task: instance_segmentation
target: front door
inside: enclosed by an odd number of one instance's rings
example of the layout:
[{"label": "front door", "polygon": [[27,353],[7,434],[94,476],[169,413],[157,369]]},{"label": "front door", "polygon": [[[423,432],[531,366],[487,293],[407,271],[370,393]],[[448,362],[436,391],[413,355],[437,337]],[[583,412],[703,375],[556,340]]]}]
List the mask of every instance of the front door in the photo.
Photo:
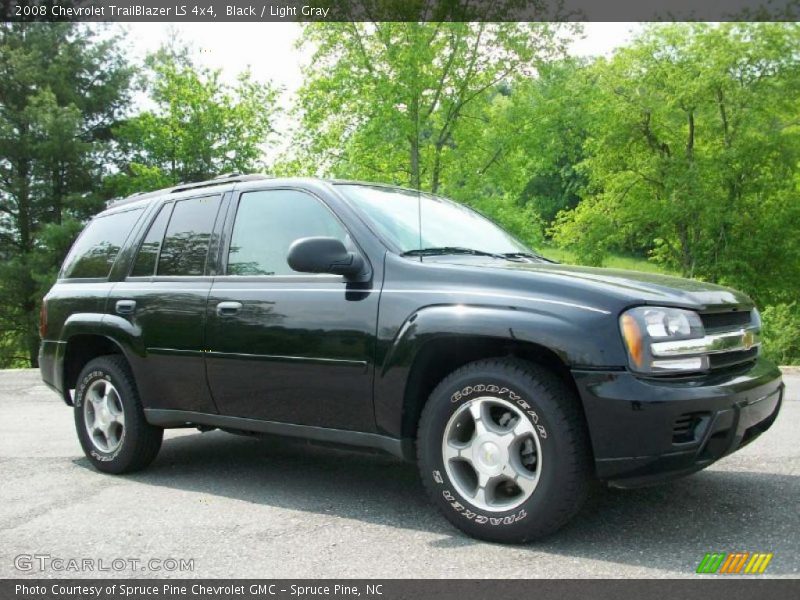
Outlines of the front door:
[{"label": "front door", "polygon": [[221,414],[265,420],[364,431],[375,431],[371,392],[372,362],[379,293],[373,290],[357,290],[340,276],[300,274],[290,268],[286,259],[288,248],[298,238],[317,236],[336,237],[355,249],[346,228],[320,199],[308,192],[296,189],[267,189],[242,192],[231,212],[235,215],[222,261],[226,273],[215,278],[208,300],[206,321],[207,374],[212,396]]}]

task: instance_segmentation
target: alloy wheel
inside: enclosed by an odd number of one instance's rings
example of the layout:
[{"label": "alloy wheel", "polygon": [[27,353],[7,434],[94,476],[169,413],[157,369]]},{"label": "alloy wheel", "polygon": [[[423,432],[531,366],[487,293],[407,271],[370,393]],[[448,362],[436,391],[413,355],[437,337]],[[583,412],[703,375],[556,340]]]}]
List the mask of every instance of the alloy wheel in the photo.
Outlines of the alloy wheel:
[{"label": "alloy wheel", "polygon": [[477,397],[462,405],[450,418],[445,428],[442,450],[446,472],[459,493],[476,507],[488,511],[498,512],[515,509],[531,497],[538,484],[542,465],[541,444],[533,425],[520,409],[505,399],[494,397]]},{"label": "alloy wheel", "polygon": [[98,379],[90,384],[86,391],[84,399],[84,420],[87,432],[94,446],[103,453],[112,453],[119,447],[124,436],[125,428],[124,412],[120,395],[112,383],[105,379]]}]

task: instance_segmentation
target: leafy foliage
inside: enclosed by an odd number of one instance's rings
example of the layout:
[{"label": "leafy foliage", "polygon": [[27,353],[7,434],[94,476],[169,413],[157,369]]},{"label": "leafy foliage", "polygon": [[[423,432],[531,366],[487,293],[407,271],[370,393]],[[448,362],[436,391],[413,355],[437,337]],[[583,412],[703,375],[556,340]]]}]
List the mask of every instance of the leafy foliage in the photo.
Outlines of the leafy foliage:
[{"label": "leafy foliage", "polygon": [[562,53],[569,28],[543,23],[528,24],[508,23],[313,23],[305,26],[303,43],[315,47],[313,58],[305,73],[306,81],[299,95],[299,108],[302,125],[298,133],[300,156],[296,164],[314,164],[316,171],[343,177],[388,181],[434,192],[455,187],[466,171],[480,171],[492,162],[493,151],[472,144],[472,133],[485,126],[483,109],[498,87],[515,78],[534,72],[536,65]]},{"label": "leafy foliage", "polygon": [[278,88],[268,83],[255,82],[248,71],[240,74],[234,85],[224,83],[220,71],[199,67],[192,62],[188,48],[174,44],[163,48],[147,58],[142,85],[155,108],[144,111],[122,123],[115,131],[121,156],[121,172],[107,180],[106,185],[115,195],[126,195],[135,191],[146,191],[186,182],[200,181],[228,172],[247,172],[263,170],[262,155],[276,116]]},{"label": "leafy foliage", "polygon": [[553,230],[556,241],[575,250],[583,261],[598,264],[610,250],[647,252],[652,259],[685,275],[741,287],[763,303],[787,301],[800,289],[800,246],[790,224],[800,222],[797,169],[800,158],[800,106],[796,101],[800,83],[800,28],[794,24],[727,24],[719,25],[677,25],[653,27],[607,62],[602,60],[590,68],[599,88],[590,110],[590,132],[584,144],[585,159],[578,166],[589,178],[582,202],[573,210],[561,214]]},{"label": "leafy foliage", "polygon": [[113,127],[121,117],[129,97],[129,83],[132,73],[120,51],[117,37],[99,35],[100,30],[72,24],[0,23],[0,207],[0,365],[36,364],[38,344],[37,317],[39,299],[49,284],[78,228],[76,223],[97,211],[103,200],[95,191],[106,169]]},{"label": "leafy foliage", "polygon": [[800,311],[796,302],[766,307],[762,312],[765,354],[778,364],[784,365],[791,364],[800,364]]}]

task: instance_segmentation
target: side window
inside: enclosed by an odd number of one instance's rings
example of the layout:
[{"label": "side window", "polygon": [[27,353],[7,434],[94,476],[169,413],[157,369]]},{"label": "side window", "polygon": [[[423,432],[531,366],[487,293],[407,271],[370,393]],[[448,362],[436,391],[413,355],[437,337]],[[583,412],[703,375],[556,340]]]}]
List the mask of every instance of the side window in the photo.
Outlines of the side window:
[{"label": "side window", "polygon": [[204,274],[210,239],[220,202],[220,196],[210,196],[179,201],[175,204],[162,245],[158,263],[157,274],[168,276],[196,276]]},{"label": "side window", "polygon": [[156,263],[169,219],[174,204],[170,203],[161,207],[158,214],[152,223],[140,247],[131,272],[131,276],[152,276],[155,272]]},{"label": "side window", "polygon": [[329,210],[318,200],[309,194],[294,190],[271,190],[244,193],[240,198],[233,229],[227,267],[227,275],[288,275],[297,274],[287,263],[288,248],[296,239],[315,236],[335,237],[348,244],[348,233]]},{"label": "side window", "polygon": [[134,209],[123,212],[97,217],[90,222],[73,245],[63,265],[61,278],[103,278],[108,277],[114,262],[122,246],[142,213],[142,209]]}]

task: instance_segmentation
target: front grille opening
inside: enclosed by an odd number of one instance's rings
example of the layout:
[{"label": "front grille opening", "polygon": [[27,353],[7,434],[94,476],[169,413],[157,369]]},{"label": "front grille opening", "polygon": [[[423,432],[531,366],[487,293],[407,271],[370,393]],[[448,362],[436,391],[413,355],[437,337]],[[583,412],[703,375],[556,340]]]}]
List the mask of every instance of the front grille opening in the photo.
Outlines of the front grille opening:
[{"label": "front grille opening", "polygon": [[751,311],[743,310],[745,311],[732,311],[700,314],[700,317],[706,331],[725,330],[730,330],[746,326],[751,323]]},{"label": "front grille opening", "polygon": [[673,421],[672,438],[673,444],[684,444],[696,442],[700,439],[710,418],[710,413],[706,412],[695,412],[682,414]]},{"label": "front grille opening", "polygon": [[719,369],[741,364],[746,362],[755,361],[759,351],[758,347],[753,347],[748,350],[740,351],[735,351],[709,355],[709,365],[711,369]]}]

